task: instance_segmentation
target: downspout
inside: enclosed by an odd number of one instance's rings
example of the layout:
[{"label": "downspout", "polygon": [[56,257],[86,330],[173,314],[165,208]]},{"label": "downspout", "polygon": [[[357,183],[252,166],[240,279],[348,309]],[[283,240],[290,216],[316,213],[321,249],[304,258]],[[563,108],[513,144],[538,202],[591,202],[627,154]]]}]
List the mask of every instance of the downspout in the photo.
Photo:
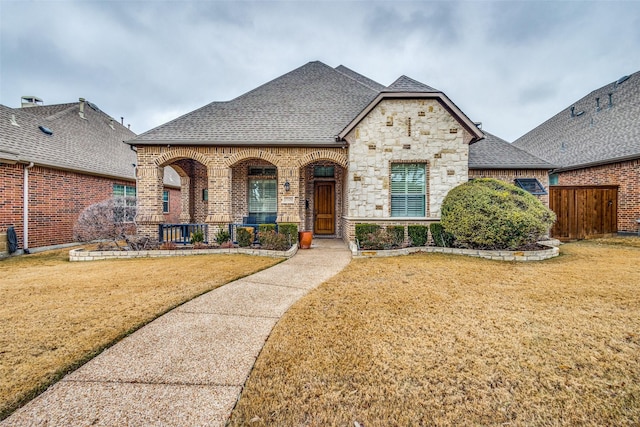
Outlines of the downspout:
[{"label": "downspout", "polygon": [[29,254],[28,243],[29,211],[28,213],[29,205],[29,199],[28,182],[29,174],[28,170],[34,166],[34,162],[30,162],[23,170],[23,251],[25,254]]}]

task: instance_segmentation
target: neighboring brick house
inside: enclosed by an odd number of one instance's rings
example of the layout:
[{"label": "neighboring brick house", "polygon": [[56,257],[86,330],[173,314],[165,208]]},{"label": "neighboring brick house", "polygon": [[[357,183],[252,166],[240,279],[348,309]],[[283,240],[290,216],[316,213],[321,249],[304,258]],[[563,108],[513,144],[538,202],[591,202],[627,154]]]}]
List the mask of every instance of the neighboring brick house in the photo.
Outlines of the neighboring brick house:
[{"label": "neighboring brick house", "polygon": [[[133,132],[101,111],[93,104],[82,99],[76,103],[44,106],[37,97],[24,97],[22,108],[11,108],[0,104],[0,232],[2,241],[6,243],[6,230],[12,226],[16,232],[19,250],[42,248],[73,243],[73,226],[82,210],[92,204],[114,196],[135,195],[135,181],[136,153],[123,141],[136,137]],[[180,213],[179,176],[172,174],[173,182],[167,181],[169,212],[166,216],[166,221],[177,221]]]},{"label": "neighboring brick house", "polygon": [[[226,228],[230,223],[295,222],[303,230],[312,230],[316,236],[331,236],[353,241],[356,223],[401,224],[428,224],[439,220],[441,203],[450,189],[467,181],[470,175],[493,174],[498,164],[512,183],[513,166],[522,166],[520,158],[497,160],[504,152],[524,154],[519,150],[507,150],[500,141],[479,146],[478,169],[470,170],[470,146],[484,138],[483,132],[442,92],[403,75],[387,88],[343,66],[333,68],[319,62],[311,62],[228,102],[214,102],[136,137],[127,142],[138,149],[138,232],[154,237],[162,220],[160,199],[163,167],[171,165],[181,177],[182,211],[181,222],[209,223],[209,239],[220,228]],[[546,170],[541,174],[543,161],[523,164],[546,184]],[[492,162],[482,163],[491,147],[500,148]]]},{"label": "neighboring brick house", "polygon": [[634,233],[638,231],[638,220],[640,220],[640,71],[604,86],[590,93],[515,141],[513,145],[558,166],[550,176],[551,185],[566,186],[599,186],[612,185],[618,187],[617,214],[617,224],[618,232]]}]

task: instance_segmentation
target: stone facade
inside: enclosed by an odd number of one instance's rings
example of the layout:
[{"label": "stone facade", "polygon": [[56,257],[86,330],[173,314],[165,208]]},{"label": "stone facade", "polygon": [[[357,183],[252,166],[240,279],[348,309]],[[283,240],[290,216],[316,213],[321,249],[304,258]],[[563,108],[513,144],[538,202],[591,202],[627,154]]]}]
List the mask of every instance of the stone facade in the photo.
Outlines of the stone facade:
[{"label": "stone facade", "polygon": [[[383,225],[399,224],[404,225],[434,222],[439,220],[441,203],[450,189],[468,180],[468,143],[471,137],[460,124],[437,99],[391,99],[381,101],[346,137],[349,144],[348,194],[346,200],[346,214],[344,218],[345,240],[354,240],[355,224],[365,222],[373,222]],[[421,163],[426,165],[426,187],[425,216],[420,218],[391,218],[390,166],[395,163]]]},{"label": "stone facade", "polygon": [[637,233],[639,225],[636,221],[640,218],[640,159],[579,169],[568,171],[558,173],[558,185],[618,185],[618,211],[617,215],[618,231],[622,232]]}]

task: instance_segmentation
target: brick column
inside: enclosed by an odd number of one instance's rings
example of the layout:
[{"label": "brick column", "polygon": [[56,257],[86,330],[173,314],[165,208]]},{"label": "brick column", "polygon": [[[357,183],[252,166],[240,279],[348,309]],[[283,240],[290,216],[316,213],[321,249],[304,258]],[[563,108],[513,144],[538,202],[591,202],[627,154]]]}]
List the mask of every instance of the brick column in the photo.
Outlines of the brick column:
[{"label": "brick column", "polygon": [[188,223],[192,222],[191,211],[190,209],[191,181],[190,177],[186,176],[180,176],[181,188],[181,212],[178,220],[182,223]]},{"label": "brick column", "polygon": [[[277,219],[277,223],[296,223],[300,229],[301,225],[300,212],[299,206],[300,200],[300,176],[298,168],[278,168],[278,179],[277,192],[278,196],[277,203],[278,214]],[[285,183],[288,182],[290,187],[289,191],[285,191]]]},{"label": "brick column", "polygon": [[208,212],[206,220],[207,223],[227,223],[231,222],[231,176],[232,172],[231,168],[208,167]]},{"label": "brick column", "polygon": [[138,234],[157,239],[158,224],[165,222],[162,207],[163,183],[164,168],[153,165],[151,166],[138,166],[137,171],[137,186],[136,190],[137,196],[137,210],[136,221]]}]

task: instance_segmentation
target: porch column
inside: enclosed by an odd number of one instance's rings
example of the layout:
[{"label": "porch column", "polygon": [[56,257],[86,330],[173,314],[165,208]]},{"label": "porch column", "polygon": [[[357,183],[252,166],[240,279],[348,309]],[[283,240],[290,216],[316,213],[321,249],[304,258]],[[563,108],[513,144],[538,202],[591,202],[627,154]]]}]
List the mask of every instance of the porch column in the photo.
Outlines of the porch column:
[{"label": "porch column", "polygon": [[162,207],[163,183],[164,168],[154,165],[149,166],[138,166],[137,171],[137,185],[136,189],[137,199],[137,212],[136,216],[137,234],[157,239],[158,235],[158,224],[165,222]]},{"label": "porch column", "polygon": [[181,190],[181,212],[178,220],[182,223],[188,223],[192,222],[191,212],[190,205],[191,185],[191,181],[190,177],[186,176],[180,176]]},{"label": "porch column", "polygon": [[231,168],[222,168],[209,166],[207,170],[208,174],[208,201],[206,222],[214,224],[223,224],[231,222],[231,192],[232,172]]},{"label": "porch column", "polygon": [[[278,223],[296,223],[300,229],[301,221],[299,213],[300,191],[299,168],[278,168],[278,176],[277,195],[278,193],[277,206],[278,213],[277,220]],[[286,190],[286,183],[288,183],[289,191]]]}]

